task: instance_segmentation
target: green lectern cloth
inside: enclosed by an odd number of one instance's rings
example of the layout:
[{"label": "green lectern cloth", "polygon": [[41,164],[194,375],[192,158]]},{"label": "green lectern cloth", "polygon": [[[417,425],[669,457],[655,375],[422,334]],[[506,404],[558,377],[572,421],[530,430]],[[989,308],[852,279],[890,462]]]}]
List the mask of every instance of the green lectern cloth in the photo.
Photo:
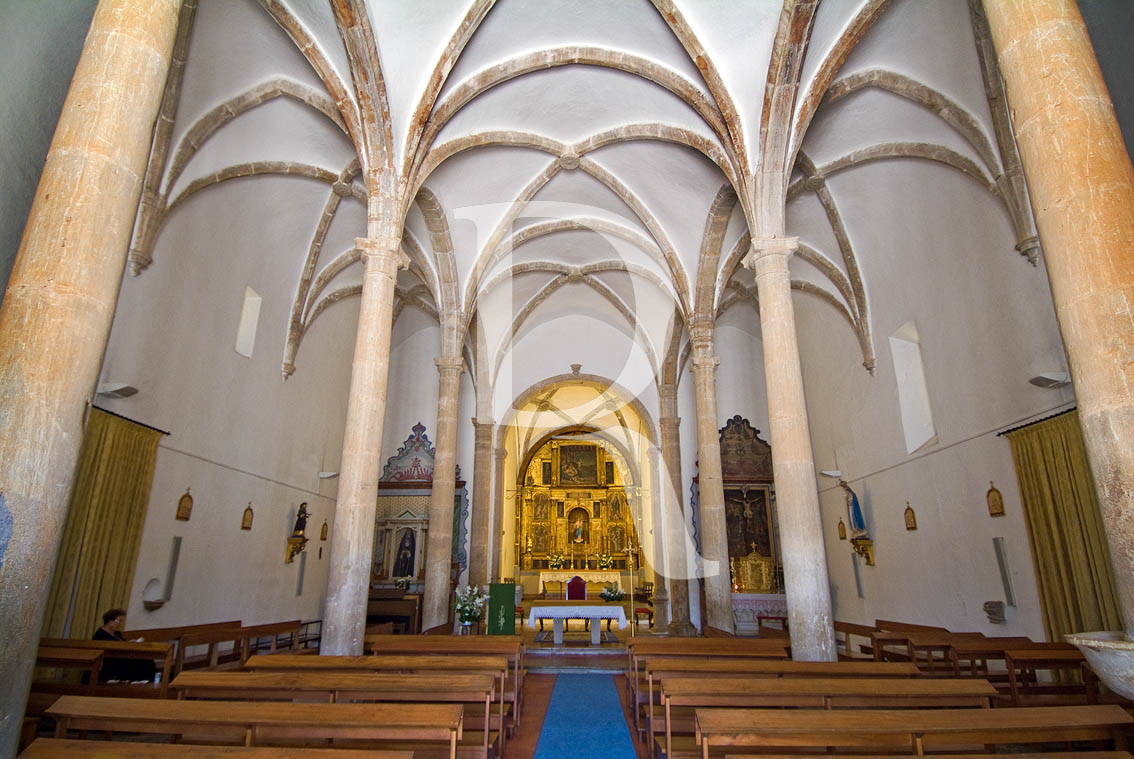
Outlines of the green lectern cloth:
[{"label": "green lectern cloth", "polygon": [[491,583],[489,587],[489,593],[487,621],[487,631],[489,635],[515,635],[515,583]]}]

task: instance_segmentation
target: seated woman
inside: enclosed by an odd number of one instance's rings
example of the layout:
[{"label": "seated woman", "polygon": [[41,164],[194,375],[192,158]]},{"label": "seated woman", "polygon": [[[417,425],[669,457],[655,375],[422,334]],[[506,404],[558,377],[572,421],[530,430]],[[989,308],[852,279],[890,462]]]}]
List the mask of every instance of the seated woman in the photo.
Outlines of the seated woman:
[{"label": "seated woman", "polygon": [[[152,682],[156,671],[154,661],[147,659],[128,659],[112,657],[105,657],[98,679],[103,682]],[[121,632],[126,616],[125,610],[114,608],[103,613],[103,625],[95,630],[91,640],[119,641],[126,642]]]}]

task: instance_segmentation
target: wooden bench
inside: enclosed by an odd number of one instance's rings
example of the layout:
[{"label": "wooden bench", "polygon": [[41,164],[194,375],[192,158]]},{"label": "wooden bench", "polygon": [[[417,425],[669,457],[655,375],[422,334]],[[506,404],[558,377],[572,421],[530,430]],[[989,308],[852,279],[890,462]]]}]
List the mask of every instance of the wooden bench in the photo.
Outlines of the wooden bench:
[{"label": "wooden bench", "polygon": [[293,620],[280,622],[241,627],[241,662],[246,661],[251,655],[264,652],[265,648],[270,655],[284,650],[295,651],[301,650],[300,637],[300,631],[303,625],[302,620]]},{"label": "wooden bench", "polygon": [[90,651],[102,651],[104,664],[108,658],[149,660],[155,662],[158,683],[144,684],[116,684],[98,683],[93,693],[116,693],[139,697],[156,697],[163,698],[167,696],[170,672],[173,660],[173,647],[171,643],[153,642],[132,642],[60,639],[44,638],[40,640],[40,647],[74,649]]},{"label": "wooden bench", "polygon": [[[1019,753],[975,753],[953,754],[933,754],[933,759],[1134,759],[1129,751],[1065,751],[1067,752]],[[724,759],[800,759],[800,754],[765,754],[753,755],[727,753]],[[823,754],[821,759],[864,759],[863,754]],[[909,759],[919,755],[913,754],[893,754],[887,753],[884,759]]]},{"label": "wooden bench", "polygon": [[504,692],[507,686],[509,663],[507,657],[491,655],[471,655],[463,656],[428,654],[397,656],[393,655],[375,656],[311,656],[291,654],[253,655],[245,664],[245,668],[251,671],[304,672],[378,672],[474,674],[487,672],[496,678],[499,710],[502,722],[506,723],[507,711],[505,707]]},{"label": "wooden bench", "polygon": [[695,741],[701,748],[701,756],[706,759],[715,747],[742,746],[809,748],[845,747],[866,750],[904,751],[920,756],[928,749],[944,750],[960,744],[993,746],[1006,743],[1037,743],[1051,741],[1113,741],[1117,750],[1127,750],[1124,730],[1134,723],[1134,719],[1116,704],[1060,707],[1029,707],[1006,709],[873,710],[719,709],[697,709],[695,713],[696,729]]},{"label": "wooden bench", "polygon": [[412,636],[385,634],[369,634],[364,637],[363,648],[365,653],[398,655],[413,654],[444,655],[498,655],[507,657],[513,674],[510,685],[507,681],[504,685],[503,701],[511,703],[515,714],[516,724],[520,722],[522,707],[524,660],[526,649],[522,636],[516,635],[469,636],[454,637],[450,636]]},{"label": "wooden bench", "polygon": [[988,665],[989,661],[1003,661],[1005,650],[1027,648],[1034,643],[1027,637],[1011,636],[1013,637],[988,637],[959,640],[955,640],[950,647],[949,654],[954,676],[967,676],[991,678],[991,676],[1002,676],[1007,679],[1006,669],[998,674],[991,671]]},{"label": "wooden bench", "polygon": [[749,677],[704,678],[662,678],[660,688],[664,710],[664,721],[658,720],[650,726],[651,743],[657,740],[668,758],[672,752],[672,736],[678,733],[693,734],[695,730],[694,715],[695,707],[762,707],[828,709],[843,708],[940,708],[947,707],[990,708],[992,700],[1001,694],[989,683],[974,678],[958,679],[893,678],[794,678],[756,679]]},{"label": "wooden bench", "polygon": [[[1008,675],[1009,693],[1012,705],[1019,705],[1023,696],[1033,697],[1072,694],[1085,697],[1087,703],[1093,704],[1098,702],[1097,678],[1089,667],[1082,652],[1068,644],[1034,645],[1025,649],[1010,649],[1003,651]],[[1039,682],[1036,674],[1040,671],[1072,673],[1077,676],[1079,682]]]},{"label": "wooden bench", "polygon": [[46,712],[57,720],[55,738],[66,738],[69,730],[89,730],[184,736],[196,739],[236,742],[249,746],[294,742],[317,744],[329,740],[379,742],[379,748],[390,748],[389,742],[448,743],[450,759],[455,759],[462,728],[462,707],[454,704],[352,704],[124,699],[64,695]]},{"label": "wooden bench", "polygon": [[218,622],[158,628],[144,628],[123,632],[123,637],[130,641],[140,639],[145,642],[165,642],[173,644],[174,650],[174,660],[171,674],[176,675],[180,670],[177,662],[185,656],[183,649],[182,639],[188,634],[230,628],[238,628],[242,625],[240,619]]},{"label": "wooden bench", "polygon": [[462,742],[458,749],[458,755],[486,759],[493,749],[503,752],[502,730],[503,714],[491,715],[491,706],[495,696],[495,677],[490,674],[384,674],[368,672],[253,672],[189,671],[176,677],[171,686],[179,699],[256,700],[310,700],[320,698],[330,703],[373,702],[460,703],[476,708],[481,714],[466,708]]},{"label": "wooden bench", "polygon": [[914,631],[875,631],[871,636],[874,654],[876,661],[899,660],[916,662],[929,674],[953,675],[949,650],[957,641],[980,640],[985,636],[979,633],[961,633]]},{"label": "wooden bench", "polygon": [[[859,658],[873,658],[873,652],[871,636],[875,629],[869,626],[845,622],[834,621],[834,631],[837,636],[841,636],[841,647],[840,658],[854,659]],[[858,641],[857,652],[854,644]]]},{"label": "wooden bench", "polygon": [[754,678],[789,677],[819,677],[823,678],[846,677],[869,678],[889,677],[908,678],[916,677],[920,672],[914,663],[861,661],[853,662],[799,662],[787,660],[736,659],[658,656],[642,656],[647,691],[643,703],[646,707],[646,714],[642,715],[640,706],[635,705],[635,726],[643,733],[643,716],[647,725],[653,724],[655,704],[661,704],[654,697],[655,692],[659,692],[656,686],[661,678],[681,678],[714,679],[741,675]]},{"label": "wooden bench", "polygon": [[783,639],[735,638],[652,638],[633,638],[627,642],[628,656],[627,677],[637,728],[642,729],[638,720],[639,704],[646,702],[641,687],[641,657],[655,655],[708,658],[723,657],[738,659],[763,659],[784,660],[788,659],[788,649]]},{"label": "wooden bench", "polygon": [[20,755],[20,759],[413,759],[414,751],[385,751],[348,749],[215,746],[184,744],[162,744],[121,741],[95,741],[49,738],[38,738]]}]

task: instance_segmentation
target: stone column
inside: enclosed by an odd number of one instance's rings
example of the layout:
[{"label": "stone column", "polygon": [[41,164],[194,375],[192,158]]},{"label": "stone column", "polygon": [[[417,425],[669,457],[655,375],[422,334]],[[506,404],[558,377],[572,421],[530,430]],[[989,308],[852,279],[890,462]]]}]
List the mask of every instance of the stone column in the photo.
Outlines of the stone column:
[{"label": "stone column", "polygon": [[103,0],[98,5],[48,153],[0,311],[0,567],[0,614],[5,628],[0,638],[0,755],[15,755],[44,611],[82,439],[86,410],[95,386],[112,321],[150,147],[151,136],[171,58],[181,4],[179,0]]},{"label": "stone column", "polygon": [[457,427],[460,379],[464,363],[459,355],[436,357],[435,362],[440,376],[433,479],[429,512],[429,535],[426,553],[425,590],[423,600],[423,631],[444,624],[449,618],[449,606],[451,589],[450,574],[452,559],[452,527],[455,491]]},{"label": "stone column", "polygon": [[490,577],[494,577],[501,573],[501,555],[503,536],[503,516],[505,493],[505,466],[507,451],[503,446],[494,450],[494,488],[493,505],[491,521],[491,553],[488,573]]},{"label": "stone column", "polygon": [[669,596],[666,588],[665,561],[666,539],[662,518],[664,503],[664,490],[661,479],[659,462],[660,452],[657,447],[651,447],[648,452],[650,467],[650,489],[653,555],[654,559],[652,563],[654,587],[653,605],[655,628],[660,628],[669,618]]},{"label": "stone column", "polygon": [[[705,561],[705,584],[707,619],[702,622],[727,633],[735,632],[731,596],[731,580],[728,555],[722,472],[721,468],[715,376],[719,358],[713,356],[713,324],[711,318],[697,317],[690,323],[695,381],[698,437],[700,528],[703,557]],[[709,575],[708,562],[718,562],[715,574]]]},{"label": "stone column", "polygon": [[1106,530],[1127,640],[1134,640],[1134,400],[1134,241],[1134,173],[1086,29],[1074,0],[985,0],[984,4],[998,57],[1042,244],[1058,319],[1069,360],[1087,453]]},{"label": "stone column", "polygon": [[469,559],[469,582],[473,585],[482,585],[493,579],[488,570],[488,532],[490,523],[492,474],[492,433],[495,427],[492,421],[479,422],[474,417],[474,483],[472,503],[472,523]]},{"label": "stone column", "polygon": [[759,298],[770,435],[793,659],[800,660],[834,661],[836,657],[826,558],[818,496],[791,297],[789,258],[798,246],[798,238],[775,238],[766,240],[752,239],[752,249],[744,264],[754,269]]},{"label": "stone column", "polygon": [[676,415],[676,385],[666,384],[661,387],[661,449],[666,474],[659,486],[665,494],[671,505],[667,513],[666,535],[667,539],[667,557],[666,566],[669,579],[670,617],[668,634],[676,636],[691,636],[697,633],[690,621],[688,571],[686,549],[687,536],[685,523],[680,446],[680,420]]},{"label": "stone column", "polygon": [[360,309],[340,467],[339,489],[332,538],[320,653],[328,655],[362,655],[375,524],[383,422],[385,415],[394,290],[398,268],[407,262],[391,226],[373,221],[387,211],[393,219],[392,194],[381,189],[382,178],[370,177],[372,231],[384,236],[356,239],[364,267]]}]

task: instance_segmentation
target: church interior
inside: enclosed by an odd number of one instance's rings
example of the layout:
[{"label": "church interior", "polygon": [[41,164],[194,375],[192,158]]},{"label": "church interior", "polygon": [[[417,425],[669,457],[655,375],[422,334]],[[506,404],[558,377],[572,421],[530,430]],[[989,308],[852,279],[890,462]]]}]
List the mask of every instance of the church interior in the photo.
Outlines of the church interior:
[{"label": "church interior", "polygon": [[[13,756],[47,641],[88,640],[108,608],[125,613],[127,631],[169,630],[236,620],[246,628],[299,619],[325,657],[389,653],[365,643],[376,630],[488,647],[493,632],[583,651],[600,639],[622,653],[638,637],[688,652],[710,640],[787,647],[793,661],[831,662],[858,654],[846,634],[877,634],[888,619],[935,631],[1063,646],[1064,634],[1134,629],[1134,320],[1134,175],[1120,128],[1134,126],[1134,85],[1124,45],[1134,14],[1127,3],[1062,0],[427,0],[36,0],[5,9],[0,58],[12,72],[0,116],[12,137],[0,151],[0,254],[7,285],[0,315],[0,659],[1,754]],[[620,621],[568,614],[613,595]],[[488,608],[465,626],[459,594],[484,591]],[[1085,656],[1113,694],[1109,673],[1133,666]],[[636,716],[641,693],[628,683],[622,696]]]}]

